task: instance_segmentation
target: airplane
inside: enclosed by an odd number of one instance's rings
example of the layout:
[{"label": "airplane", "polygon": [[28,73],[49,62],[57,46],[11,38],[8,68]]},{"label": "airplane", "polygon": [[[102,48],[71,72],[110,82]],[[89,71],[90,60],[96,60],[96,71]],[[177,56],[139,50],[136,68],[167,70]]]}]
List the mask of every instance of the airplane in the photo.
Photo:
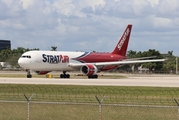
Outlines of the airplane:
[{"label": "airplane", "polygon": [[22,68],[26,69],[27,73],[27,78],[31,78],[32,76],[30,72],[30,70],[32,70],[36,73],[40,75],[44,75],[52,71],[63,71],[63,74],[60,75],[60,78],[70,78],[70,75],[65,72],[70,71],[78,70],[82,72],[82,74],[87,75],[89,79],[90,78],[96,78],[97,80],[98,76],[97,73],[103,71],[114,69],[120,66],[120,65],[129,64],[139,63],[154,62],[161,62],[166,60],[164,59],[157,59],[147,60],[129,59],[126,57],[126,53],[128,46],[129,41],[132,28],[132,24],[129,24],[126,28],[122,36],[118,42],[116,46],[112,52],[80,52],[60,51],[30,51],[26,52],[19,58],[18,63]]}]

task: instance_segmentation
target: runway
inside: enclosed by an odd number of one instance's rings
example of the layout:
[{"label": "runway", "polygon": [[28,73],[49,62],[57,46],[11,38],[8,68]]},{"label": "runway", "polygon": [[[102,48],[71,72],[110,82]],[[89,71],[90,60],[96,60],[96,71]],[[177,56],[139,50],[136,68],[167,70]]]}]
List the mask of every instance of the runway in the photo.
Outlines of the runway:
[{"label": "runway", "polygon": [[132,77],[116,79],[65,79],[47,78],[0,78],[0,84],[38,84],[60,85],[82,85],[99,86],[142,86],[159,87],[179,87],[179,76],[173,76],[175,77],[170,76],[166,77],[167,76],[161,77],[163,76],[160,76],[156,77]]}]

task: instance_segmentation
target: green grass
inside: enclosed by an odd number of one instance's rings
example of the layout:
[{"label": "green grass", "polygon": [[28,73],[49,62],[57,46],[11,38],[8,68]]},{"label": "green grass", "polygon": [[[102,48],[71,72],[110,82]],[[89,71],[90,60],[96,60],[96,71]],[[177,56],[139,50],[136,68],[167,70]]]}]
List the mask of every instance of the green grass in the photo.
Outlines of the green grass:
[{"label": "green grass", "polygon": [[[30,120],[59,120],[95,120],[99,118],[99,106],[97,105],[82,105],[62,104],[39,104],[31,103],[30,106]],[[173,120],[177,119],[177,115],[178,113],[177,108],[159,108],[139,107],[129,107],[109,106],[102,106],[102,120]],[[27,119],[27,103],[0,103],[0,119],[3,120],[22,120]]]},{"label": "green grass", "polygon": [[25,100],[24,97],[24,93],[28,96],[34,94],[32,101],[48,101],[63,102],[61,101],[70,102],[80,102],[95,103],[97,102],[95,96],[97,96],[100,98],[105,97],[104,103],[118,103],[139,104],[143,104],[158,105],[162,104],[169,105],[173,105],[174,103],[174,98],[179,99],[179,88],[174,88],[152,87],[130,87],[108,86],[86,86],[64,85],[23,85],[1,84],[0,87],[0,99],[3,100],[7,99],[10,100]]},{"label": "green grass", "polygon": [[[169,107],[165,108],[159,107],[140,107],[140,105],[155,106],[177,106],[173,99],[175,98],[179,101],[179,88],[142,87],[128,87],[106,86],[85,86],[63,85],[22,85],[4,84],[0,84],[0,100],[13,101],[24,101],[19,103],[11,102],[0,102],[0,119],[4,119],[9,120],[13,119],[16,120],[27,119],[27,102],[24,96],[25,93],[29,97],[33,94],[32,100],[30,104],[30,119],[40,120],[44,119],[50,120],[55,119],[74,120],[72,119],[85,120],[89,120],[98,119],[99,115],[99,109],[98,102],[95,97],[96,96],[101,100],[105,96],[103,103],[102,110],[102,119],[105,120],[121,119],[130,120],[149,120],[156,120],[160,119],[164,120],[173,119],[177,119],[177,113],[178,115],[177,107],[175,108]],[[60,102],[60,104],[55,103],[51,104],[44,103],[38,104],[33,102]],[[124,104],[127,106],[114,106],[114,104]],[[138,105],[136,106],[128,106],[126,105]],[[61,102],[66,102],[66,104],[62,104]],[[82,103],[90,103],[88,104],[81,104]],[[76,105],[74,103],[80,104]]]}]

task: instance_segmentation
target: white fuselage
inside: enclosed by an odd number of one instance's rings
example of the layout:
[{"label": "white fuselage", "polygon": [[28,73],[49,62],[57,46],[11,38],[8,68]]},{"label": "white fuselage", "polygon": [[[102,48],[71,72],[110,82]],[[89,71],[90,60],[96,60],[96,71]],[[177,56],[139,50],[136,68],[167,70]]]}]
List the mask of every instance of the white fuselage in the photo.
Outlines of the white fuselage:
[{"label": "white fuselage", "polygon": [[18,62],[20,66],[26,69],[30,69],[36,71],[56,71],[61,70],[65,71],[74,70],[73,68],[69,67],[68,66],[69,63],[78,63],[80,62],[72,59],[75,58],[84,54],[86,52],[74,52],[52,51],[30,51],[23,54],[22,54],[21,58],[19,58]]}]

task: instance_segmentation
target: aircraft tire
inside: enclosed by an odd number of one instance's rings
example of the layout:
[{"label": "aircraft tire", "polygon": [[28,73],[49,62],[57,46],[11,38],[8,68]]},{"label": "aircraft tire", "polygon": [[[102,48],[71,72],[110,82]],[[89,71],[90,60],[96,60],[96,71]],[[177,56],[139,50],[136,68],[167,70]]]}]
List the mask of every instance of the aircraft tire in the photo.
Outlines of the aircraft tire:
[{"label": "aircraft tire", "polygon": [[70,75],[68,74],[66,74],[66,78],[70,78]]},{"label": "aircraft tire", "polygon": [[60,78],[64,78],[64,75],[62,74],[60,74]]},{"label": "aircraft tire", "polygon": [[98,75],[92,75],[87,77],[90,79],[97,79],[98,77]]},{"label": "aircraft tire", "polygon": [[28,77],[26,78],[32,78],[32,75],[30,74],[26,76]]},{"label": "aircraft tire", "polygon": [[70,78],[70,75],[68,74],[60,74],[60,78]]},{"label": "aircraft tire", "polygon": [[98,75],[94,75],[94,78],[97,79],[98,77]]}]

